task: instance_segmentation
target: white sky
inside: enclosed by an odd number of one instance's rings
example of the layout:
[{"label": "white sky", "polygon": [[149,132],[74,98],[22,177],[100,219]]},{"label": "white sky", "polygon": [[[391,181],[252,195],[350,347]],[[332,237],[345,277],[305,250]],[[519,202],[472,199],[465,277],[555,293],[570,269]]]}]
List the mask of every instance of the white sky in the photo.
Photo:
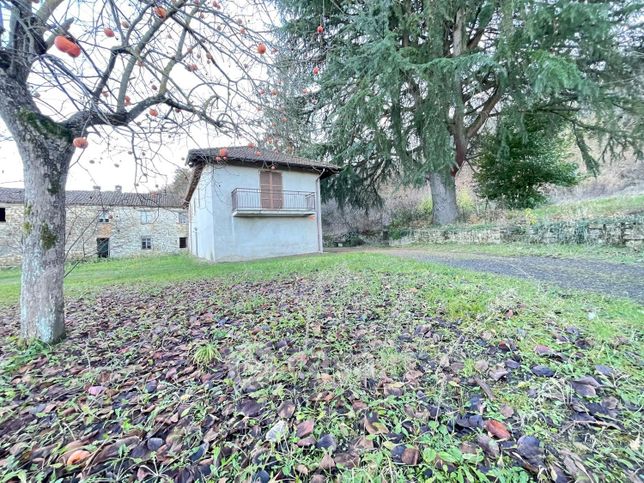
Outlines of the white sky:
[{"label": "white sky", "polygon": [[[188,149],[200,147],[240,144],[246,143],[222,136],[210,136],[208,142],[203,144],[191,140],[185,139],[180,142],[169,143],[164,146],[165,159],[159,157],[155,163],[159,175],[148,175],[148,183],[142,182],[135,188],[136,178],[134,158],[125,154],[117,154],[112,158],[106,142],[93,137],[93,143],[84,151],[77,150],[69,175],[67,185],[67,190],[89,190],[95,185],[99,185],[105,191],[113,190],[115,185],[121,185],[124,191],[134,191],[143,192],[154,191],[157,185],[161,187],[170,182],[177,166],[184,166],[186,162],[180,158],[186,156]],[[13,141],[0,142],[0,187],[23,187],[22,161]],[[205,129],[195,128],[195,134],[202,135],[208,140],[208,134]],[[4,129],[4,124],[0,120],[0,129]],[[120,167],[115,167],[115,161]],[[94,163],[89,162],[94,159]]]},{"label": "white sky", "polygon": [[[104,191],[113,190],[115,185],[121,185],[124,191],[148,192],[162,187],[171,181],[177,167],[185,165],[185,158],[189,149],[197,148],[239,145],[245,145],[251,140],[244,137],[228,137],[201,123],[197,123],[190,130],[190,136],[164,136],[162,147],[158,155],[154,156],[153,163],[147,170],[147,177],[141,177],[141,167],[137,168],[133,155],[128,154],[128,139],[122,135],[121,139],[115,134],[100,137],[96,135],[89,135],[90,146],[84,150],[76,150],[68,178],[67,189],[91,189],[95,185],[99,185]],[[22,161],[13,140],[7,138],[8,132],[2,120],[0,120],[0,187],[23,187]],[[224,12],[232,17],[245,19],[245,24],[249,29],[265,30],[268,18],[254,18],[257,9],[248,6],[252,0],[223,0]],[[95,9],[103,2],[86,2],[80,6],[78,11],[72,12],[76,18],[88,18],[88,23],[81,25],[74,24],[71,31],[79,38],[87,33],[87,25],[101,25],[100,21],[91,20],[96,14]],[[40,97],[51,105],[65,103],[58,91],[51,96],[46,92]],[[52,47],[47,53],[69,60],[66,56]],[[177,65],[178,75],[181,83],[186,82],[182,67]],[[256,111],[252,106],[240,106],[239,111]],[[235,65],[228,67],[231,73],[239,72]],[[67,15],[63,11],[56,20],[60,21]],[[160,106],[158,111],[167,110],[167,106]],[[111,39],[101,38],[99,42],[107,42]],[[267,72],[263,69],[262,75],[252,77],[259,78]]]}]

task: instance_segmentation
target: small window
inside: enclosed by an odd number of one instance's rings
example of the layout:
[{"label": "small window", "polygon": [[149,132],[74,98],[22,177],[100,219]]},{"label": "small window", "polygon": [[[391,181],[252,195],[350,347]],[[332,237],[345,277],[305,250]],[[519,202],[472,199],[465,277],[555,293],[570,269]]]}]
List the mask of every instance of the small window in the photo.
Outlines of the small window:
[{"label": "small window", "polygon": [[110,221],[110,216],[108,211],[106,210],[104,210],[100,212],[98,216],[98,222],[101,223],[109,223]]},{"label": "small window", "polygon": [[151,250],[152,248],[152,244],[151,237],[149,236],[143,236],[141,239],[141,249],[144,250]]},{"label": "small window", "polygon": [[144,224],[150,224],[154,222],[155,216],[153,215],[155,215],[153,211],[141,211],[140,214],[141,223]]},{"label": "small window", "polygon": [[6,208],[0,208],[0,222],[6,222]]},{"label": "small window", "polygon": [[179,248],[182,249],[183,249],[187,247],[187,237],[180,237],[179,240]]},{"label": "small window", "polygon": [[178,217],[178,223],[181,224],[187,224],[188,222],[188,217],[186,212],[179,212],[177,213]]}]

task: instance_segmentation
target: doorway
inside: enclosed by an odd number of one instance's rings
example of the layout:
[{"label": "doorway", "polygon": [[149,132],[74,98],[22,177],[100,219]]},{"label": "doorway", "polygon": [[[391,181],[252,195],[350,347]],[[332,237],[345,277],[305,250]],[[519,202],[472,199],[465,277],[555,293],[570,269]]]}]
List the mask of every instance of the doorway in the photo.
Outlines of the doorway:
[{"label": "doorway", "polygon": [[96,239],[97,243],[97,252],[98,258],[108,258],[109,256],[109,238],[98,238]]}]

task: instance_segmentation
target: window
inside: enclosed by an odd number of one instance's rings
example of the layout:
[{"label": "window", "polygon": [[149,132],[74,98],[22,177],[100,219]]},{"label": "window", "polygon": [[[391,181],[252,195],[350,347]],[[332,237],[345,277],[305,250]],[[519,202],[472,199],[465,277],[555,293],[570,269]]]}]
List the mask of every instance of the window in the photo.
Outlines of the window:
[{"label": "window", "polygon": [[141,211],[140,214],[141,223],[144,224],[150,224],[154,222],[155,216],[154,212],[152,211]]},{"label": "window", "polygon": [[107,210],[103,210],[99,213],[98,218],[98,222],[101,223],[109,223],[110,221],[110,216],[108,211]]},{"label": "window", "polygon": [[284,208],[283,206],[282,174],[280,172],[270,171],[260,171],[260,186],[261,208],[266,209],[275,210]]},{"label": "window", "polygon": [[179,240],[179,248],[182,249],[183,249],[187,247],[187,237],[180,237]]},{"label": "window", "polygon": [[149,236],[143,236],[141,239],[141,249],[144,250],[151,250],[152,248],[152,244],[151,237]]},{"label": "window", "polygon": [[188,222],[188,217],[186,212],[179,212],[177,213],[178,219],[178,223],[181,224],[187,224]]},{"label": "window", "polygon": [[0,208],[0,222],[6,222],[6,208]]}]

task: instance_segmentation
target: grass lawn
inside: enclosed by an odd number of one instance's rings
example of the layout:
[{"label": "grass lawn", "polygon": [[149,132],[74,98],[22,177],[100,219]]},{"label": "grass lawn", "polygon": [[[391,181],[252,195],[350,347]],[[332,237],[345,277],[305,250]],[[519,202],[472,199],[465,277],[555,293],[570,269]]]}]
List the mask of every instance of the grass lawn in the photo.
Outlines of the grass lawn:
[{"label": "grass lawn", "polygon": [[599,246],[594,245],[552,244],[507,243],[497,244],[473,244],[453,243],[431,244],[418,243],[408,247],[421,248],[429,252],[452,253],[474,253],[503,256],[538,256],[573,259],[596,260],[618,263],[639,264],[644,263],[644,252],[625,247]]},{"label": "grass lawn", "polygon": [[644,377],[641,370],[643,308],[629,301],[542,287],[524,282],[372,253],[346,253],[236,264],[206,265],[185,257],[112,261],[79,266],[66,280],[68,337],[58,345],[21,348],[17,341],[17,271],[0,271],[0,476],[26,480],[147,481],[270,481],[526,481],[532,479],[634,481],[642,467],[641,434]]},{"label": "grass lawn", "polygon": [[[540,219],[565,220],[575,220],[587,218],[606,218],[614,216],[625,216],[644,213],[644,194],[628,195],[598,198],[552,204],[545,205],[532,210],[534,216]],[[516,214],[521,216],[521,212],[517,210]]]}]

